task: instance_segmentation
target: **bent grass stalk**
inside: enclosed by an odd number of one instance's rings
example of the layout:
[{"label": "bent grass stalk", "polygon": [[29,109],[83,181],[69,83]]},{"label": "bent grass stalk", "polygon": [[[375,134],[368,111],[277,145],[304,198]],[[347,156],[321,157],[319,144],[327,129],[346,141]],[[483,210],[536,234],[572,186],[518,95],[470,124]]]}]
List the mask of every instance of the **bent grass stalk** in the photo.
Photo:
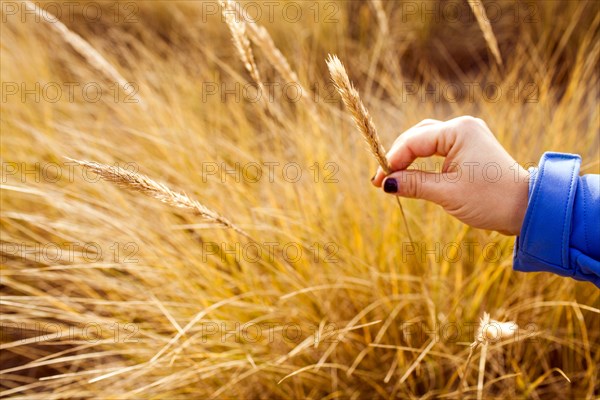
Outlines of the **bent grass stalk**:
[{"label": "bent grass stalk", "polygon": [[262,52],[271,65],[282,77],[288,83],[292,83],[298,87],[301,93],[301,97],[304,101],[304,103],[308,109],[308,115],[316,122],[322,126],[315,103],[311,99],[308,90],[302,85],[297,74],[290,65],[287,59],[277,46],[268,31],[265,27],[250,19],[246,19],[239,11],[241,7],[235,0],[227,0],[227,2],[222,2],[223,13],[234,14],[234,19],[243,18],[244,30],[252,41]]},{"label": "bent grass stalk", "polygon": [[[95,173],[102,179],[117,185],[118,187],[133,191],[156,199],[173,207],[192,210],[195,214],[200,216],[208,221],[232,230],[243,236],[251,242],[268,251],[270,249],[265,244],[258,241],[245,231],[225,217],[215,211],[208,208],[196,200],[190,198],[186,194],[174,191],[165,185],[154,180],[145,175],[130,171],[117,166],[112,166],[94,162],[72,159],[67,157],[67,159]],[[291,272],[295,271],[291,263],[279,254],[276,254],[276,259]]]},{"label": "bent grass stalk", "polygon": [[95,162],[78,160],[66,158],[95,173],[102,179],[117,185],[119,187],[146,195],[174,207],[192,210],[196,214],[209,221],[230,229],[253,241],[252,237],[246,232],[220,214],[208,208],[196,200],[191,199],[186,194],[174,191],[165,185],[154,180],[145,175],[130,171],[117,166],[111,166]]},{"label": "bent grass stalk", "polygon": [[257,85],[262,89],[262,80],[258,69],[255,60],[251,45],[246,32],[246,24],[236,12],[236,3],[231,0],[221,1],[222,14],[230,30],[232,36],[232,40],[238,54],[244,64],[244,66]]},{"label": "bent grass stalk", "polygon": [[[279,74],[289,83],[294,83],[300,88],[301,94],[304,99],[309,99],[308,92],[302,85],[299,80],[298,76],[292,68],[284,55],[277,47],[267,29],[252,20],[246,20],[243,15],[239,12],[240,8],[239,4],[233,0],[224,0],[221,2],[222,8],[222,12],[232,33],[234,42],[239,53],[245,63],[246,69],[250,68],[257,71],[256,65],[253,59],[253,55],[248,38],[252,40],[256,46],[260,48],[267,59]],[[246,48],[249,49],[252,63],[246,63]],[[240,35],[240,30],[244,39],[237,39],[235,35]],[[308,101],[309,107],[314,108],[314,104]]]},{"label": "bent grass stalk", "polygon": [[[358,92],[351,82],[345,68],[337,56],[331,54],[326,61],[333,82],[342,98],[347,110],[352,116],[356,126],[367,144],[369,151],[375,158],[387,176],[393,172],[391,167],[385,155],[385,150],[381,143],[374,123],[368,111],[362,102]],[[413,241],[404,211],[399,197],[395,196],[397,201],[408,237],[411,242]]]},{"label": "bent grass stalk", "polygon": [[260,103],[264,111],[275,120],[278,124],[283,125],[283,119],[279,110],[275,109],[263,94],[265,91],[261,76],[257,66],[252,48],[247,32],[248,25],[244,19],[238,12],[239,4],[232,0],[221,0],[221,9],[223,17],[230,30],[234,46],[245,68],[257,86],[260,96]]},{"label": "bent grass stalk", "polygon": [[481,0],[468,0],[468,3],[473,13],[482,32],[489,49],[494,57],[498,65],[502,66],[503,64],[502,58],[499,50],[498,43],[493,31],[491,24]]},{"label": "bent grass stalk", "polygon": [[509,338],[514,336],[518,327],[516,323],[511,321],[507,322],[500,322],[496,320],[490,319],[490,314],[484,311],[483,316],[480,320],[480,324],[475,334],[475,340],[470,346],[469,354],[464,367],[463,375],[460,381],[458,390],[459,398],[462,397],[463,388],[463,384],[466,380],[468,370],[473,354],[480,345],[483,345],[481,352],[479,367],[479,371],[477,387],[477,399],[480,400],[483,396],[483,384],[486,360],[489,343],[491,341],[495,342],[499,340]]},{"label": "bent grass stalk", "polygon": [[27,10],[35,13],[37,17],[43,20],[62,37],[64,41],[71,45],[78,53],[86,59],[88,63],[101,72],[108,78],[116,82],[126,94],[132,97],[139,105],[144,106],[145,104],[136,93],[135,89],[95,48],[79,35],[72,31],[46,9],[40,9],[37,4],[30,1],[25,1],[24,3]]},{"label": "bent grass stalk", "polygon": [[[322,126],[316,105],[311,99],[308,91],[301,83],[296,73],[290,65],[287,59],[275,44],[267,29],[254,21],[245,17],[240,11],[241,7],[236,0],[222,0],[221,4],[223,16],[230,29],[236,49],[245,67],[259,88],[264,92],[264,87],[259,73],[249,39],[258,47],[274,69],[278,72],[287,83],[292,83],[298,87],[305,105],[308,109],[308,115],[316,122]],[[272,102],[262,101],[263,107],[279,124],[283,125],[281,113],[278,109],[272,109]]]}]

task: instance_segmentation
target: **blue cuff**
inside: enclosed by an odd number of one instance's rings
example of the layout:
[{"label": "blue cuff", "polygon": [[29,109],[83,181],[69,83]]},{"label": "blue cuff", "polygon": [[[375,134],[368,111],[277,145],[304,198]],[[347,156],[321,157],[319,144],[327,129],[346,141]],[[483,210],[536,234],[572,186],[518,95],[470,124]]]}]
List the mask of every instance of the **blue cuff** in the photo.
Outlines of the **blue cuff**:
[{"label": "blue cuff", "polygon": [[516,240],[514,259],[514,270],[528,272],[545,271],[581,279],[571,264],[569,247],[570,243],[573,204],[577,188],[581,158],[577,155],[547,152],[541,158],[538,171],[532,171],[530,184],[528,205],[520,236]]}]

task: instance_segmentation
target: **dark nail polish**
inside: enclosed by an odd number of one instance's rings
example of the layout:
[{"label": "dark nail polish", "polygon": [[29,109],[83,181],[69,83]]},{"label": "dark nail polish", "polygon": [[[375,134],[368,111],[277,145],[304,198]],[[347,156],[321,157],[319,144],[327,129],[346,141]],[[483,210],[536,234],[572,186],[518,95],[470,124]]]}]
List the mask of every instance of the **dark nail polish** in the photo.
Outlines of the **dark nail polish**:
[{"label": "dark nail polish", "polygon": [[384,185],[384,191],[387,193],[397,193],[398,189],[398,184],[395,178],[389,178],[385,180]]},{"label": "dark nail polish", "polygon": [[377,174],[376,174],[372,176],[371,181],[374,181],[375,177],[376,179]]}]

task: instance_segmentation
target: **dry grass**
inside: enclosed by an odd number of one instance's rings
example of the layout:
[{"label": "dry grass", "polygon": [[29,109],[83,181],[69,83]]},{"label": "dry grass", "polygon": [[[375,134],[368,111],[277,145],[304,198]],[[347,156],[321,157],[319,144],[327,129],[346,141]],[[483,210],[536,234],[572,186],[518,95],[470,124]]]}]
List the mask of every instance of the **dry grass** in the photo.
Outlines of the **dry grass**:
[{"label": "dry grass", "polygon": [[[397,208],[367,181],[376,167],[330,86],[325,58],[331,52],[343,59],[377,126],[380,143],[391,143],[401,131],[426,118],[445,119],[467,114],[483,117],[506,148],[522,163],[536,162],[544,150],[581,153],[584,173],[598,173],[598,23],[596,3],[538,2],[540,23],[513,22],[512,16],[492,23],[505,62],[501,70],[487,60],[488,50],[476,23],[402,21],[400,3],[339,2],[336,23],[325,22],[325,9],[314,23],[309,2],[302,3],[304,20],[293,23],[280,19],[245,25],[262,83],[302,82],[304,101],[288,102],[279,94],[269,107],[220,93],[256,80],[245,68],[218,10],[203,13],[202,2],[161,3],[137,2],[139,23],[115,23],[108,7],[101,21],[62,21],[140,89],[146,107],[115,100],[106,76],[47,23],[10,17],[2,25],[1,66],[3,82],[24,83],[27,89],[50,82],[98,83],[104,91],[100,102],[86,101],[79,90],[54,102],[7,94],[0,113],[2,173],[1,220],[2,396],[32,399],[95,398],[283,398],[457,398],[461,390],[464,398],[592,398],[599,391],[600,293],[593,285],[545,274],[525,274],[511,271],[513,239],[464,226],[432,204],[406,198],[404,205],[418,241],[411,257]],[[477,325],[484,310],[500,321],[516,321],[521,337],[489,343],[472,355],[471,368],[464,370]],[[493,101],[478,90],[452,101],[406,94],[406,83],[442,88],[460,82],[494,83],[504,93]],[[105,177],[150,194],[135,196],[65,163],[63,155],[99,163],[88,165]],[[224,214],[254,240],[246,239],[192,211],[203,208],[195,199]],[[133,163],[152,179],[108,166]],[[263,167],[260,180],[251,166],[238,176],[231,172],[255,164]],[[296,181],[293,167],[293,162],[302,168],[303,175]],[[187,205],[179,209],[160,204],[159,200]],[[271,111],[281,109],[280,123],[274,124]],[[462,332],[456,340],[448,340],[458,325]],[[258,324],[263,326],[261,339],[254,340]],[[168,188],[185,188],[186,196]],[[566,18],[551,18],[559,9]]]},{"label": "dry grass", "polygon": [[[347,110],[351,115],[358,129],[366,143],[370,152],[375,158],[385,173],[390,174],[392,170],[386,157],[386,153],[384,148],[380,141],[376,128],[368,111],[360,98],[358,91],[354,88],[342,63],[335,55],[329,55],[327,62],[330,75],[345,105]],[[396,198],[402,216],[409,240],[413,241],[400,199]]]},{"label": "dry grass", "polygon": [[103,179],[125,189],[131,190],[156,199],[171,206],[178,208],[190,209],[202,218],[231,229],[249,238],[249,235],[226,218],[218,213],[211,210],[197,201],[191,199],[185,194],[173,191],[165,185],[157,182],[142,174],[122,168],[118,166],[111,166],[93,162],[68,159],[97,174]]},{"label": "dry grass", "polygon": [[489,18],[487,16],[485,9],[481,0],[468,0],[468,3],[472,11],[476,18],[478,24],[480,28],[483,33],[485,40],[498,65],[503,65],[503,63],[498,44],[496,37],[494,34]]},{"label": "dry grass", "polygon": [[108,61],[92,46],[80,36],[66,27],[58,18],[49,11],[50,9],[41,9],[37,4],[30,1],[25,1],[22,3],[28,11],[33,12],[36,18],[45,23],[62,37],[64,41],[70,45],[91,64],[95,68],[106,76],[110,80],[114,83],[117,83],[124,92],[129,95],[140,104],[142,104],[140,97],[135,92],[134,88],[129,83],[117,70],[112,64]]},{"label": "dry grass", "polygon": [[332,79],[348,111],[351,115],[359,131],[363,137],[367,145],[370,152],[375,158],[386,174],[393,172],[386,158],[386,153],[380,141],[376,128],[370,115],[360,98],[359,94],[350,81],[347,72],[338,57],[329,55],[327,62],[328,69]]},{"label": "dry grass", "polygon": [[231,0],[221,1],[222,13],[224,18],[230,30],[235,48],[244,65],[244,66],[255,82],[262,89],[262,79],[254,58],[254,55],[250,43],[250,41],[246,33],[246,24],[245,20],[238,16],[236,12],[236,2]]}]

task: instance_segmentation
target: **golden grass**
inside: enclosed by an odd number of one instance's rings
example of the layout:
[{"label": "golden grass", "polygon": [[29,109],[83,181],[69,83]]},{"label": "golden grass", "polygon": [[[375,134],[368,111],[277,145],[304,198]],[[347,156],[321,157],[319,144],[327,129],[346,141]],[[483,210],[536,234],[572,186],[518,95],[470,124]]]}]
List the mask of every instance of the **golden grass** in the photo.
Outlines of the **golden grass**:
[{"label": "golden grass", "polygon": [[[146,109],[115,98],[104,72],[94,67],[47,24],[10,17],[3,24],[0,64],[4,83],[18,83],[19,94],[4,90],[0,121],[2,166],[1,229],[2,396],[32,399],[93,398],[283,398],[457,398],[461,390],[464,398],[592,398],[599,391],[600,293],[593,285],[545,274],[525,274],[511,271],[513,238],[464,226],[432,204],[410,199],[403,203],[417,240],[413,254],[399,225],[401,215],[388,198],[367,182],[376,167],[329,84],[325,59],[329,52],[340,55],[376,122],[381,143],[391,143],[400,132],[426,118],[447,119],[466,113],[483,117],[505,147],[522,163],[536,162],[544,150],[581,153],[584,173],[598,173],[598,30],[595,3],[538,2],[540,22],[528,24],[504,19],[492,25],[505,58],[502,70],[483,62],[488,51],[475,23],[458,28],[450,22],[400,24],[400,3],[338,2],[337,23],[313,22],[307,1],[300,22],[257,20],[288,62],[289,70],[266,55],[272,42],[256,40],[250,22],[245,27],[263,83],[298,81],[308,91],[301,102],[288,102],[279,94],[271,105],[282,110],[278,125],[263,105],[221,93],[253,81],[231,42],[231,33],[217,9],[210,15],[199,1],[168,4],[137,2],[139,23],[114,23],[113,19],[63,21],[112,65],[140,87]],[[64,155],[109,166],[133,163],[164,188],[184,188],[191,202],[194,198],[226,215],[259,243],[246,240],[196,214],[165,206],[151,196],[134,196],[63,159]],[[487,345],[485,355],[474,351],[471,368],[463,373],[479,319],[485,310],[500,321],[515,321],[521,329],[519,340],[504,339]],[[55,102],[21,96],[21,82],[30,90],[38,82],[98,83],[104,91],[100,102],[86,101],[80,90]],[[405,92],[413,70],[420,70],[421,87],[447,88],[454,83],[477,82],[503,90],[496,100],[478,90],[452,101]],[[389,22],[385,37],[371,27],[387,18]],[[548,20],[559,7],[567,18]],[[119,170],[96,167],[110,177]],[[294,163],[301,167],[303,175],[296,181]],[[255,163],[262,167],[262,178],[256,179]],[[149,182],[126,175],[128,183]],[[448,340],[458,325],[461,336]],[[262,337],[255,341],[258,326],[262,326]]]},{"label": "golden grass", "polygon": [[[360,98],[358,91],[354,88],[342,63],[335,55],[329,55],[327,62],[330,75],[348,111],[352,117],[358,129],[367,145],[370,152],[375,158],[385,173],[389,175],[392,171],[391,167],[386,157],[386,153],[383,146],[380,141],[376,128],[368,111]],[[403,220],[404,225],[406,229],[408,238],[412,242],[413,240],[409,230],[408,225],[400,199],[396,198]]]},{"label": "golden grass", "polygon": [[187,195],[172,190],[165,185],[157,182],[142,174],[122,168],[118,166],[111,166],[93,162],[68,159],[97,174],[103,179],[125,189],[131,190],[156,199],[171,206],[178,208],[190,209],[202,218],[231,229],[249,238],[249,235],[226,218],[218,213],[208,208],[197,201],[190,199]]},{"label": "golden grass", "polygon": [[358,129],[366,143],[370,152],[375,158],[386,174],[390,174],[392,171],[385,155],[386,153],[380,141],[376,128],[370,115],[360,98],[359,94],[350,81],[347,73],[343,65],[337,56],[330,54],[326,62],[332,79],[348,111],[351,115]]},{"label": "golden grass", "polygon": [[249,38],[246,33],[246,21],[236,15],[236,2],[229,0],[221,2],[223,16],[231,32],[234,45],[246,69],[254,80],[256,84],[262,87],[262,80],[257,66],[254,57]]},{"label": "golden grass", "polygon": [[139,103],[141,104],[141,100],[127,80],[92,46],[80,36],[72,31],[47,9],[41,9],[37,4],[30,1],[24,1],[22,4],[26,9],[34,14],[36,18],[45,23],[62,37],[64,41],[70,45],[91,64],[95,68],[102,73],[109,79],[118,84],[123,91],[128,94]]},{"label": "golden grass", "polygon": [[489,19],[487,16],[485,9],[481,0],[468,0],[468,3],[471,9],[484,36],[486,42],[498,65],[503,65],[503,63],[498,44],[497,40],[495,36]]}]

